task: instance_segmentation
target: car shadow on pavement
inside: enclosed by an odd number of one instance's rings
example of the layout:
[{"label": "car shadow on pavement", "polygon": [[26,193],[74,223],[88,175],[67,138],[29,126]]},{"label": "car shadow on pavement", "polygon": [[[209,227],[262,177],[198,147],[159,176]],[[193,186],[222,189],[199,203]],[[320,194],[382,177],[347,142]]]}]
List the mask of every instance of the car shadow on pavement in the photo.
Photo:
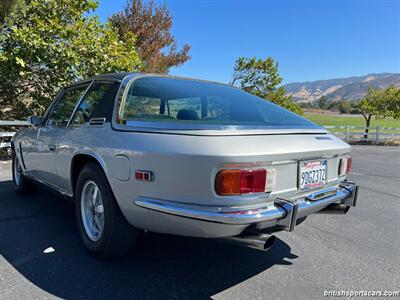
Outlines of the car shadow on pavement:
[{"label": "car shadow on pavement", "polygon": [[[73,204],[46,191],[40,190],[33,196],[18,196],[14,194],[10,180],[0,183],[0,254],[22,275],[37,287],[55,296],[70,299],[80,298],[84,299],[149,298],[201,298],[210,297],[267,270],[274,265],[289,265],[297,256],[291,253],[290,247],[278,238],[273,248],[266,252],[225,244],[212,240],[191,238],[154,234],[143,234],[136,248],[131,255],[117,260],[102,262],[91,258],[83,247],[79,239],[75,223]],[[18,283],[9,282],[8,284],[18,286]]]}]

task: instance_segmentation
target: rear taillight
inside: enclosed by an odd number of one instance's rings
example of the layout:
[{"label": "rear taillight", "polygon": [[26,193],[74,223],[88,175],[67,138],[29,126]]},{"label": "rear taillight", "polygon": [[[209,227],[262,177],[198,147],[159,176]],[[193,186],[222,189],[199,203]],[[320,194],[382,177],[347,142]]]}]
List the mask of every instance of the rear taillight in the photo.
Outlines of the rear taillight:
[{"label": "rear taillight", "polygon": [[339,176],[341,176],[348,175],[350,172],[352,164],[352,157],[349,155],[340,159],[339,169],[338,172]]},{"label": "rear taillight", "polygon": [[347,176],[350,172],[352,165],[352,157],[350,156],[347,157],[346,172],[346,174]]},{"label": "rear taillight", "polygon": [[223,170],[219,172],[216,177],[215,187],[217,194],[225,196],[232,195],[237,195],[251,193],[256,193],[265,192],[266,187],[266,183],[267,173],[266,169],[257,169],[253,170]]}]

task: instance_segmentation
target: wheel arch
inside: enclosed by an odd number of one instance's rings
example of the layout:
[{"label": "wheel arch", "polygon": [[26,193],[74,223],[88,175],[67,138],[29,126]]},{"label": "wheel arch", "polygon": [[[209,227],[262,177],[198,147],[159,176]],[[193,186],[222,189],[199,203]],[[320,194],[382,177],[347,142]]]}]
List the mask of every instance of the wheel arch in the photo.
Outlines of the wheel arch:
[{"label": "wheel arch", "polygon": [[105,163],[103,159],[96,155],[91,153],[76,153],[73,157],[71,161],[70,172],[70,176],[72,193],[74,196],[77,180],[80,172],[85,164],[89,162],[93,162],[95,163],[102,169],[107,180],[110,183],[107,173],[107,168]]}]

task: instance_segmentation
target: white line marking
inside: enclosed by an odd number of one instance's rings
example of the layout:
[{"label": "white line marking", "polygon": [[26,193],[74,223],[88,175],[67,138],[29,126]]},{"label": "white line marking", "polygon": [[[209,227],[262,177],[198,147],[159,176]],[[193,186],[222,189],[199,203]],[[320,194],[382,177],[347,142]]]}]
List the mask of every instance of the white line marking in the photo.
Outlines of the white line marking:
[{"label": "white line marking", "polygon": [[349,173],[355,175],[366,175],[366,174],[354,172]]}]

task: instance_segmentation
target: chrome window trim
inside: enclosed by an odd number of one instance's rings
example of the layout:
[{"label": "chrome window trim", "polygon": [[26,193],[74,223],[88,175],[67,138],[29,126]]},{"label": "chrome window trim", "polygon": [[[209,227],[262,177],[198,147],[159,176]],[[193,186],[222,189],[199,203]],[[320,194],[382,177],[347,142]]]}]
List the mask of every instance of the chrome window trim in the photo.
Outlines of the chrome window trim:
[{"label": "chrome window trim", "polygon": [[42,117],[43,121],[43,124],[41,125],[45,125],[45,120],[47,124],[47,122],[46,117],[47,119],[49,115],[53,109],[54,105],[57,103],[60,98],[64,93],[66,89],[73,88],[73,87],[83,85],[91,82],[94,79],[90,79],[88,80],[80,81],[66,86],[61,88],[60,89],[56,94],[52,101],[46,110]]},{"label": "chrome window trim", "polygon": [[[125,77],[122,81],[115,100],[111,123],[113,129],[121,131],[129,131],[149,133],[185,134],[202,135],[246,135],[269,134],[325,134],[330,132],[321,126],[312,127],[306,126],[260,126],[238,125],[217,125],[195,124],[172,123],[162,122],[140,121],[129,121],[129,125],[122,125],[117,122],[117,116],[121,115],[129,89],[136,80],[141,78],[150,77],[175,78],[205,82],[210,82],[199,80],[172,76],[134,73]],[[223,84],[212,82],[215,84]]]},{"label": "chrome window trim", "polygon": [[71,116],[66,127],[66,128],[70,128],[72,127],[76,128],[82,126],[83,124],[78,125],[80,126],[71,126],[71,122],[72,122],[74,117],[75,117],[76,112],[80,105],[85,99],[89,91],[94,84],[99,83],[109,83],[120,82],[116,80],[106,79],[96,79],[91,81],[88,87],[83,94],[75,107]]},{"label": "chrome window trim", "polygon": [[42,119],[42,123],[41,126],[45,126],[47,124],[47,120],[55,105],[59,100],[62,96],[64,94],[65,88],[61,88],[57,93],[56,95],[48,107],[43,115]]},{"label": "chrome window trim", "polygon": [[66,128],[69,128],[72,121],[75,116],[77,110],[80,105],[90,89],[93,85],[94,84],[94,80],[92,80],[89,84],[88,86],[80,98],[75,106],[73,111],[66,126]]},{"label": "chrome window trim", "polygon": [[76,88],[80,86],[83,86],[89,83],[90,84],[88,85],[83,94],[80,98],[75,105],[71,115],[70,116],[66,126],[62,127],[55,126],[55,127],[60,128],[68,128],[72,117],[77,109],[77,105],[80,104],[81,101],[86,94],[93,81],[92,82],[86,81],[82,82],[80,82],[77,84],[71,85],[65,88],[63,88],[62,92],[54,102],[51,106],[51,108],[48,112],[45,120],[43,126],[47,127],[49,119],[53,111],[56,104],[57,104],[68,89],[72,89]]}]

